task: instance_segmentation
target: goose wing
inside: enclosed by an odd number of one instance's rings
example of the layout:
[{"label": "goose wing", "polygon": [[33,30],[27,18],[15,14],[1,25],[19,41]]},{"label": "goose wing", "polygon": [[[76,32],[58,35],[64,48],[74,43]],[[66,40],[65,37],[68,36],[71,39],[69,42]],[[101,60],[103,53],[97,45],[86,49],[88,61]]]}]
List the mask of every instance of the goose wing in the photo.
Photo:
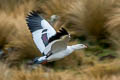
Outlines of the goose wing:
[{"label": "goose wing", "polygon": [[[57,32],[57,34],[49,39],[49,41],[54,40],[54,41],[53,41],[49,43],[49,45],[46,47],[46,49],[44,50],[44,53],[46,56],[50,56],[51,54],[57,53],[57,52],[64,50],[67,48],[67,44],[69,41],[70,40],[70,36],[68,33],[63,27],[59,32]],[[56,36],[58,37],[58,34],[62,36],[59,39],[55,39]],[[55,39],[55,40],[54,39]]]},{"label": "goose wing", "polygon": [[54,34],[55,36],[56,32],[52,26],[44,19],[36,12],[34,11],[32,12],[27,16],[26,21],[30,31],[31,31],[33,39],[37,47],[40,51],[42,54],[45,48],[48,44],[49,42],[49,38],[51,38]]},{"label": "goose wing", "polygon": [[63,36],[60,40],[56,40],[56,41],[51,47],[51,49],[52,53],[56,53],[60,51],[65,50],[67,47],[67,43],[68,43],[70,39],[69,35],[65,35],[67,36]]}]

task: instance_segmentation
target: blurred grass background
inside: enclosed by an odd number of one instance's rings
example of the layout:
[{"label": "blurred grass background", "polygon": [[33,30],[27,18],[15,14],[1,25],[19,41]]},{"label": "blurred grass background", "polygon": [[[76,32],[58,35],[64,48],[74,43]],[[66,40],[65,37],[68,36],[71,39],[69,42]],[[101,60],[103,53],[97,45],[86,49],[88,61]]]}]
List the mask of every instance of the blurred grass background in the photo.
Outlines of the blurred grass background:
[{"label": "blurred grass background", "polygon": [[[0,52],[4,53],[0,56],[0,69],[1,73],[0,76],[0,80],[9,80],[7,79],[14,80],[49,80],[119,80],[120,78],[120,58],[119,60],[120,54],[120,4],[120,0],[66,0],[0,0]],[[29,12],[33,11],[31,10],[36,10],[38,11],[49,21],[52,15],[57,15],[58,17],[56,21],[52,24],[57,31],[60,27],[65,27],[71,34],[72,38],[70,43],[68,44],[70,45],[78,43],[88,44],[89,48],[84,50],[76,51],[69,56],[61,60],[47,64],[48,65],[41,66],[32,71],[32,67],[26,66],[27,61],[31,60],[37,56],[41,56],[39,51],[37,49],[32,39],[32,36],[27,27],[26,23],[25,18]]]}]

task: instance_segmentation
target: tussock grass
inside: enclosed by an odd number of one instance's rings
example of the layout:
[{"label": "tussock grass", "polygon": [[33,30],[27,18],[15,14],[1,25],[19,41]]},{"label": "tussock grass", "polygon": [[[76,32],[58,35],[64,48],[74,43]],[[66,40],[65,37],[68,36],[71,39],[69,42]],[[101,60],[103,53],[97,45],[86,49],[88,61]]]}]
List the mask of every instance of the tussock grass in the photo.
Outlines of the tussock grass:
[{"label": "tussock grass", "polygon": [[[56,71],[49,69],[50,70],[45,70],[45,68],[41,67],[43,66],[37,68],[34,70],[28,70],[30,69],[23,66],[19,69],[15,68],[8,68],[7,65],[5,65],[1,63],[0,64],[1,65],[3,66],[0,66],[1,73],[0,78],[2,80],[8,80],[9,77],[9,80],[29,80],[27,79],[34,80],[74,80],[72,79],[77,80],[119,80],[120,76],[119,78],[120,73],[119,72],[119,68],[120,66],[118,65],[119,63],[119,61],[117,60],[118,62],[116,62],[116,61],[111,63],[111,64],[100,64],[96,65],[93,67],[89,67],[85,69],[82,69],[78,68],[75,70],[64,70]],[[116,66],[117,63],[118,66]],[[112,68],[111,66],[112,65]]]},{"label": "tussock grass", "polygon": [[112,7],[111,13],[108,14],[107,17],[108,15],[108,20],[106,25],[107,27],[107,29],[110,35],[109,39],[114,43],[112,44],[115,44],[116,49],[118,47],[119,49],[120,45],[119,44],[120,40],[119,35],[120,37],[119,31],[120,33],[120,22],[119,24],[120,20],[120,3],[119,1],[113,9]]},{"label": "tussock grass", "polygon": [[[78,36],[82,35],[86,36],[89,40],[92,39],[97,40],[104,39],[107,35],[106,29],[105,27],[105,23],[107,19],[107,17],[105,16],[108,12],[109,14],[110,9],[112,8],[114,3],[115,3],[115,0],[114,1],[112,0],[95,0],[91,1],[87,0],[82,0],[78,1],[72,5],[71,4],[72,8],[71,9],[66,11],[67,13],[68,19],[65,21],[68,21],[68,25],[67,27],[71,29],[72,32],[74,29],[75,33],[74,31],[75,36],[77,32],[78,34],[79,32]],[[81,5],[82,4],[84,5]]]},{"label": "tussock grass", "polygon": [[[26,24],[25,19],[25,18],[29,11],[31,11],[36,7],[38,6],[35,5],[35,1],[28,0],[24,1],[17,2],[11,1],[10,1],[9,5],[8,3],[5,2],[8,0],[6,0],[2,2],[9,6],[5,7],[0,7],[1,15],[0,13],[1,18],[0,23],[0,46],[3,47],[8,56],[7,61],[21,61],[25,59],[29,59],[34,58],[34,57],[39,55],[40,57],[40,54],[34,44],[33,39],[32,41],[32,36],[29,31]],[[11,8],[15,8],[13,9],[11,11]],[[1,5],[1,6],[5,6],[5,5]],[[5,9],[8,8],[8,10]],[[7,14],[8,13],[10,14]]]},{"label": "tussock grass", "polygon": [[[13,37],[16,30],[17,27],[15,27],[19,24],[17,24],[15,19],[19,16],[19,18],[22,17],[23,18],[26,10],[26,12],[27,12],[33,9],[33,7],[34,1],[28,1],[28,4],[27,1],[20,0],[22,1],[18,0],[20,1],[16,1],[2,0],[4,1],[0,1],[0,13],[1,11],[0,15],[1,19],[0,20],[0,45],[1,47],[8,43],[9,39],[10,41],[11,39],[9,36],[13,35]],[[18,23],[20,23],[19,21]]]},{"label": "tussock grass", "polygon": [[50,1],[48,0],[40,7],[45,10],[43,11],[49,16],[53,15],[54,14],[60,15],[60,16],[64,15],[65,10],[69,9],[69,7],[71,4],[72,3],[76,0],[52,0]]},{"label": "tussock grass", "polygon": [[119,68],[120,70],[120,65],[115,66],[117,65],[114,64],[119,64],[119,60],[115,60],[110,63],[108,63],[102,64],[104,63],[96,64],[95,65],[84,70],[85,71],[82,71],[87,73],[87,75],[91,75],[95,77],[99,77],[108,76],[120,74]]},{"label": "tussock grass", "polygon": [[[87,0],[76,0],[72,1],[72,0],[71,1],[67,0],[65,4],[65,1],[61,0],[57,1],[59,0],[51,0],[50,2],[49,0],[45,6],[45,11],[48,15],[55,14],[56,14],[60,16],[60,18],[57,23],[56,21],[55,27],[65,26],[70,32],[72,34],[75,36],[76,36],[80,37],[81,35],[86,37],[89,40],[96,40],[105,39],[108,34],[107,30],[105,26],[107,19],[106,14],[108,14],[111,10],[112,7],[113,9],[115,2],[116,4],[116,0],[95,0],[91,1]],[[78,33],[80,34],[77,34]]]},{"label": "tussock grass", "polygon": [[[13,49],[12,53],[9,54],[9,58],[7,58],[9,62],[12,58],[14,61],[14,58],[19,60],[30,59],[35,57],[36,56],[40,56],[40,54],[35,45],[32,39],[32,36],[29,31],[24,20],[23,21],[24,18],[20,20],[16,20],[16,25],[17,23],[16,28],[17,28],[16,31],[17,31],[15,35],[13,36],[12,34],[11,39],[12,40],[8,42],[10,43],[5,47],[8,48],[12,48]],[[22,23],[19,23],[20,22]]]},{"label": "tussock grass", "polygon": [[14,19],[14,18],[9,19],[12,20],[13,20],[13,24],[15,25],[16,31],[13,35],[10,36],[11,40],[9,40],[9,44],[5,46],[5,49],[11,49],[13,50],[9,52],[8,50],[8,52],[9,58],[8,56],[7,61],[21,61],[27,59],[25,60],[30,59],[36,58],[34,57],[36,56],[40,56],[40,53],[36,47],[33,41],[32,36],[27,26],[25,21],[25,17],[22,15],[20,15],[20,16]]},{"label": "tussock grass", "polygon": [[4,48],[5,45],[8,44],[9,40],[10,40],[9,36],[13,34],[15,31],[15,26],[16,25],[12,24],[12,20],[10,20],[10,21],[8,20],[12,18],[6,15],[8,14],[5,14],[4,12],[0,14],[1,19],[0,20],[0,48]]},{"label": "tussock grass", "polygon": [[[32,8],[35,8],[36,7],[35,2],[36,4],[37,0],[13,0],[15,1],[9,0],[1,0],[0,3],[0,11],[3,11],[10,14],[14,14],[14,15],[19,13],[20,15],[24,10],[24,12],[28,11]],[[39,1],[40,1],[41,0],[39,0]],[[7,6],[6,7],[6,5],[7,5]],[[21,11],[22,11],[22,12],[21,13]]]}]

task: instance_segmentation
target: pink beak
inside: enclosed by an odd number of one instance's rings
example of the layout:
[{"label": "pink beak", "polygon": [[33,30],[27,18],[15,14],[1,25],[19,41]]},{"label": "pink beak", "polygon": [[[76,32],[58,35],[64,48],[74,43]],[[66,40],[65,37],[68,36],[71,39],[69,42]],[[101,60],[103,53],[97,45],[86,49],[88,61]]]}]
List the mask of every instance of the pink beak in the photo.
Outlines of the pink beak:
[{"label": "pink beak", "polygon": [[85,44],[86,47],[84,48],[88,48],[87,44],[86,46]]}]

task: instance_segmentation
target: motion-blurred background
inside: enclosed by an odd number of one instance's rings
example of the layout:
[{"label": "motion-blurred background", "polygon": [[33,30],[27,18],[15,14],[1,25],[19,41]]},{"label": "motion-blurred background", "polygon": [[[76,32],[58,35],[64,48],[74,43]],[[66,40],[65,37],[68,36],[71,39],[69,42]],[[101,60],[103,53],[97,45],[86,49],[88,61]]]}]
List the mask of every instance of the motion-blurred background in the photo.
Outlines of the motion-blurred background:
[{"label": "motion-blurred background", "polygon": [[[0,80],[54,80],[120,80],[120,0],[0,0]],[[32,70],[31,66],[29,69],[27,65],[26,65],[28,61],[33,59],[38,56],[41,56],[34,43],[32,39],[32,36],[26,24],[25,18],[29,12],[33,11],[34,10],[39,11],[39,12],[44,18],[50,22],[53,27],[57,30],[61,27],[65,27],[69,32],[71,34],[72,38],[69,45],[80,43],[88,45],[88,49],[80,50],[81,51],[76,51],[69,56],[61,60],[54,62],[48,64],[43,66],[40,66],[34,70]]]}]

